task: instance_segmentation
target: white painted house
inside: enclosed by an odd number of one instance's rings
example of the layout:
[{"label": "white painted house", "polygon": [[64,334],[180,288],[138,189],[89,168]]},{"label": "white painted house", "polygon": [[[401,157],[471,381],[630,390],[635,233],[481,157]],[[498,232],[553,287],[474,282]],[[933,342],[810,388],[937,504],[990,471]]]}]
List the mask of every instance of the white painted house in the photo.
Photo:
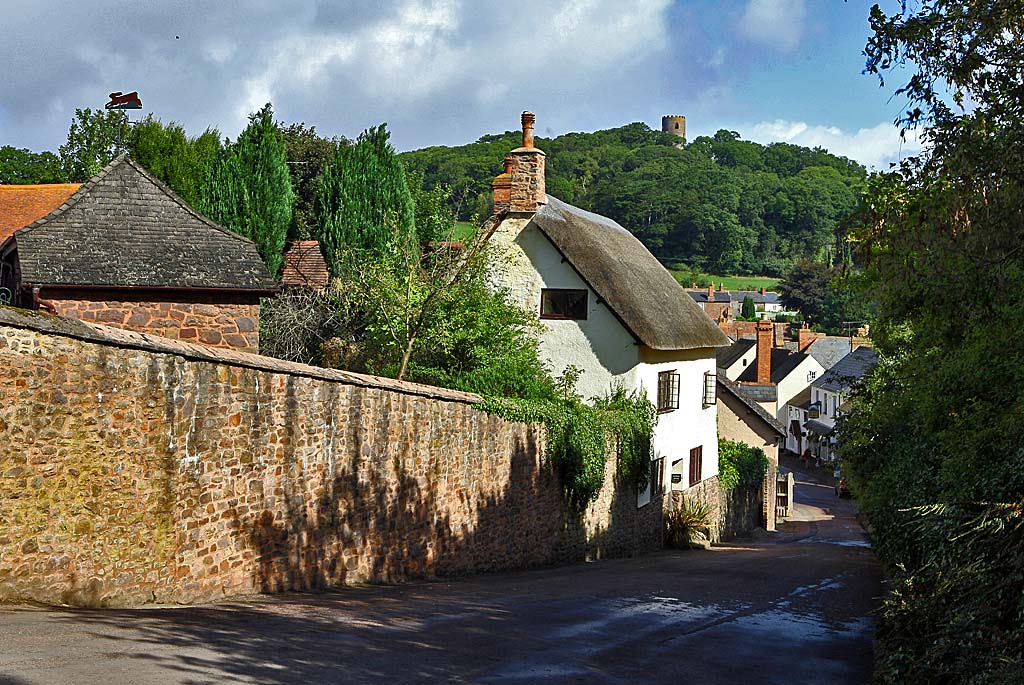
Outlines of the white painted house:
[{"label": "white painted house", "polygon": [[834,432],[836,419],[841,413],[844,400],[849,394],[853,385],[862,378],[877,364],[878,356],[873,349],[859,346],[838,362],[811,385],[808,419],[803,426],[812,455],[823,461],[831,462],[835,457],[835,436]]},{"label": "white painted house", "polygon": [[514,302],[538,314],[546,328],[541,338],[541,353],[557,376],[571,364],[583,372],[576,389],[585,398],[603,396],[617,383],[628,390],[642,389],[660,411],[653,442],[655,463],[650,484],[639,496],[638,507],[663,494],[672,474],[680,474],[673,490],[684,490],[718,474],[715,388],[715,350],[730,342],[672,276],[632,234],[612,220],[574,207],[546,194],[544,176],[545,154],[533,144],[533,114],[523,113],[523,145],[505,157],[505,172],[494,179],[495,211],[489,240],[495,256],[490,274],[494,285],[508,289]]}]

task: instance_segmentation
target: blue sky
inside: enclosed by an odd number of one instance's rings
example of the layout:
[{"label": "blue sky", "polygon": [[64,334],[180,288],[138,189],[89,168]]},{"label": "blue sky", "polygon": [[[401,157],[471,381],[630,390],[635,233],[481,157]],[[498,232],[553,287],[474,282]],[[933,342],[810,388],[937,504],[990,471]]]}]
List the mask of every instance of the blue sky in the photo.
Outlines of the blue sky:
[{"label": "blue sky", "polygon": [[[211,125],[232,138],[244,127],[247,113],[272,100],[279,120],[312,123],[323,134],[353,137],[367,127],[386,120],[399,149],[468,143],[482,135],[517,128],[520,110],[533,109],[541,135],[588,131],[642,121],[657,127],[662,113],[687,115],[689,138],[727,128],[759,142],[781,140],[828,149],[877,167],[917,149],[913,143],[902,143],[892,123],[903,103],[891,97],[895,81],[880,89],[875,78],[861,75],[870,1],[852,0],[520,0],[514,3],[477,0],[246,0],[141,2],[137,0],[38,0],[5,8],[0,15],[0,56],[8,76],[0,84],[0,145],[54,150],[64,141],[75,107],[101,107],[108,92],[138,90],[148,113],[180,122],[194,135]],[[900,0],[880,0],[884,9],[897,12]]]}]

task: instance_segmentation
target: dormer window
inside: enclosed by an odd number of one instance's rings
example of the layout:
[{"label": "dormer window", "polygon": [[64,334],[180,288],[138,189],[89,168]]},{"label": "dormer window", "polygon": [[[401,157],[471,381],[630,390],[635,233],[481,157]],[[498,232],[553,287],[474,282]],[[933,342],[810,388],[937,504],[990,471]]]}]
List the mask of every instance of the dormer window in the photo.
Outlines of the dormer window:
[{"label": "dormer window", "polygon": [[588,304],[587,289],[542,289],[541,294],[540,319],[586,320],[588,313]]}]

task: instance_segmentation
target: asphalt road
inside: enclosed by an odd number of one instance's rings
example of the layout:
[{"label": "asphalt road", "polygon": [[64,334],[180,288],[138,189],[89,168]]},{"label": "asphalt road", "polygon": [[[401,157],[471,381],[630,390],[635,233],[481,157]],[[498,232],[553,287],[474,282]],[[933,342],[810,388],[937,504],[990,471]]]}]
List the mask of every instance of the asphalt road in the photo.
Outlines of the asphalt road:
[{"label": "asphalt road", "polygon": [[283,595],[202,607],[166,607],[131,610],[83,610],[0,606],[0,683],[310,683],[314,682],[581,683],[867,683],[871,677],[873,612],[880,594],[880,572],[856,519],[854,505],[811,476],[799,476],[794,517],[779,533],[701,551],[666,551],[639,558],[440,582],[348,589],[330,593]]}]

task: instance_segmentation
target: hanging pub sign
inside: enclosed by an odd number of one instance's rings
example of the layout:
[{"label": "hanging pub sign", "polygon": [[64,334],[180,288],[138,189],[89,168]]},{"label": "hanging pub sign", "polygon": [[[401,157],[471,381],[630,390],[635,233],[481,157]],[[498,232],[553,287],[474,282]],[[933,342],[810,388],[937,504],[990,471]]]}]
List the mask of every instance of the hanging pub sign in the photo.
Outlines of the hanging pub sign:
[{"label": "hanging pub sign", "polygon": [[134,91],[126,94],[119,91],[109,93],[110,101],[105,105],[105,109],[114,110],[142,109],[142,103],[137,91]]},{"label": "hanging pub sign", "polygon": [[820,414],[820,403],[815,403],[809,406],[808,413],[808,419],[815,419],[819,418]]}]

